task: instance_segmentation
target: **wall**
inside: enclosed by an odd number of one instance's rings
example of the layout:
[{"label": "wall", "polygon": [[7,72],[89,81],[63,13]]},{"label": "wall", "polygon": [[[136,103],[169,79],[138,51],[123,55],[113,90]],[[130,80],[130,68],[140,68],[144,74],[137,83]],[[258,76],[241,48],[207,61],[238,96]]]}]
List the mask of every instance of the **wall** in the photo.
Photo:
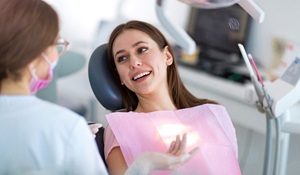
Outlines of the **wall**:
[{"label": "wall", "polygon": [[260,60],[263,65],[267,67],[270,63],[272,58],[271,59],[272,51],[272,37],[278,37],[296,43],[300,46],[300,33],[299,31],[300,27],[300,23],[297,19],[300,15],[300,11],[299,9],[300,5],[300,1],[288,0],[284,1],[280,0],[254,0],[265,12],[265,21],[260,24],[254,22],[250,30],[250,37],[248,45],[248,51],[252,53],[252,55]]},{"label": "wall", "polygon": [[[121,18],[125,20],[134,19],[140,20],[144,20],[153,24],[159,27],[160,25],[155,13],[155,6],[156,0],[114,0],[110,1],[96,0],[45,0],[48,2],[57,10],[60,15],[61,19],[61,33],[64,37],[77,44],[78,42],[85,43],[92,41],[100,21],[104,20],[111,21]],[[187,22],[189,7],[181,2],[172,0],[167,0],[166,13],[170,18],[170,20],[177,24],[181,26],[185,26]],[[102,35],[108,35],[107,33]]]}]

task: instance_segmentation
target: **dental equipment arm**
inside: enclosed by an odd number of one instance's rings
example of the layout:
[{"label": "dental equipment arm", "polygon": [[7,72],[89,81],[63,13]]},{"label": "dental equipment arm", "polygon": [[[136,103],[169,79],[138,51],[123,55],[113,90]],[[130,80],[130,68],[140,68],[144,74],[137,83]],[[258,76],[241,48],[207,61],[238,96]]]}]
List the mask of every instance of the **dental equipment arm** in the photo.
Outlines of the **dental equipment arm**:
[{"label": "dental equipment arm", "polygon": [[264,20],[265,14],[264,12],[254,1],[250,0],[241,0],[237,2],[250,16],[260,23],[262,23]]},{"label": "dental equipment arm", "polygon": [[[272,126],[271,119],[274,118],[271,110],[271,106],[270,105],[266,106],[264,106],[264,100],[267,94],[264,88],[264,83],[260,81],[260,85],[257,80],[260,76],[257,69],[256,70],[256,66],[254,67],[257,75],[255,76],[253,69],[249,61],[247,54],[243,45],[242,44],[238,44],[238,46],[240,50],[245,63],[250,75],[251,80],[254,86],[256,93],[255,103],[258,110],[263,113],[266,113],[266,138],[265,149],[263,175],[270,175],[271,161],[272,155],[271,157],[272,149]],[[278,155],[277,151],[276,154],[276,160],[278,156]],[[278,150],[278,144],[276,150]],[[250,97],[252,99],[253,99],[251,95]],[[255,93],[251,93],[252,95]]]},{"label": "dental equipment arm", "polygon": [[[267,92],[263,83],[258,81],[258,78],[259,74],[257,70],[255,70],[256,72],[256,76],[251,65],[249,61],[249,59],[244,47],[242,44],[238,44],[238,46],[240,50],[245,63],[250,75],[251,80],[254,86],[255,91],[256,93],[256,97],[251,97],[251,99],[255,99],[255,103],[257,107],[260,112],[266,112],[269,117],[273,118],[273,113],[271,107],[273,100]],[[252,95],[255,93],[251,93]],[[257,99],[258,97],[258,101]]]},{"label": "dental equipment arm", "polygon": [[[191,54],[195,53],[196,51],[196,44],[194,40],[188,35],[184,29],[180,27],[168,20],[164,13],[165,3],[166,5],[166,0],[156,0],[156,13],[158,18],[160,22],[163,26],[175,40],[178,44],[186,53]],[[179,0],[182,2],[195,7],[200,8],[212,9],[215,8],[227,7],[237,3],[248,13],[256,20],[260,23],[263,22],[264,18],[264,13],[263,11],[254,1],[250,0],[221,0],[209,2],[212,0]]]},{"label": "dental equipment arm", "polygon": [[175,40],[182,48],[185,52],[189,54],[193,54],[196,50],[196,44],[194,40],[188,35],[184,29],[173,23],[169,20],[167,18],[164,13],[164,11],[166,0],[157,0],[156,5],[156,13],[160,22],[163,26]]}]

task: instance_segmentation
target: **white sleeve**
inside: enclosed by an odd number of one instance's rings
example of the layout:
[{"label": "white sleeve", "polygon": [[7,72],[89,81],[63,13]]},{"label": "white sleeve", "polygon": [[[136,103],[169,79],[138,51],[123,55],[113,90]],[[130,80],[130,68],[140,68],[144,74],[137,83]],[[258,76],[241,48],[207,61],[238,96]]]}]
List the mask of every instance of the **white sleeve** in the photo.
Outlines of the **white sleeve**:
[{"label": "white sleeve", "polygon": [[68,167],[70,174],[76,174],[81,175],[85,174],[92,175],[108,175],[107,170],[100,156],[96,143],[88,126],[84,119],[80,118],[76,123],[70,137],[67,142],[66,147],[66,163]]}]

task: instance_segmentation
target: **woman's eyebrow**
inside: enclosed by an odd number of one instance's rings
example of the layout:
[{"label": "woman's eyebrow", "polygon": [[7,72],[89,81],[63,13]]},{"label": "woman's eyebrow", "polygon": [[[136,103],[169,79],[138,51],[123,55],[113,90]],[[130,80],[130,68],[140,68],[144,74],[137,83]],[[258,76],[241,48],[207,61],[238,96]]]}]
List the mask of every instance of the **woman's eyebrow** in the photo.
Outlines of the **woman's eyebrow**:
[{"label": "woman's eyebrow", "polygon": [[[139,41],[137,42],[133,44],[132,43],[132,47],[136,47],[138,45],[142,43],[149,44],[147,42],[143,41]],[[115,57],[119,54],[125,52],[125,50],[123,49],[118,51],[117,51],[115,55]]]},{"label": "woman's eyebrow", "polygon": [[142,43],[149,44],[147,42],[143,41],[139,41],[135,43],[131,46],[134,47]]},{"label": "woman's eyebrow", "polygon": [[125,50],[120,50],[116,52],[115,57],[119,54],[125,52]]}]

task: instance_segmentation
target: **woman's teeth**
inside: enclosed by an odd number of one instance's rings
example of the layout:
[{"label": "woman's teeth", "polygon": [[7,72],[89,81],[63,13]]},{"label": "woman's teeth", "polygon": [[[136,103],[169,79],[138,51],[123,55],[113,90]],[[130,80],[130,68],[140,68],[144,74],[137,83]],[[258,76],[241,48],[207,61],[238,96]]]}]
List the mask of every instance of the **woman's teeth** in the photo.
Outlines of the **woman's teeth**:
[{"label": "woman's teeth", "polygon": [[136,80],[150,74],[150,72],[146,72],[139,74],[134,77],[133,76],[133,80]]}]

